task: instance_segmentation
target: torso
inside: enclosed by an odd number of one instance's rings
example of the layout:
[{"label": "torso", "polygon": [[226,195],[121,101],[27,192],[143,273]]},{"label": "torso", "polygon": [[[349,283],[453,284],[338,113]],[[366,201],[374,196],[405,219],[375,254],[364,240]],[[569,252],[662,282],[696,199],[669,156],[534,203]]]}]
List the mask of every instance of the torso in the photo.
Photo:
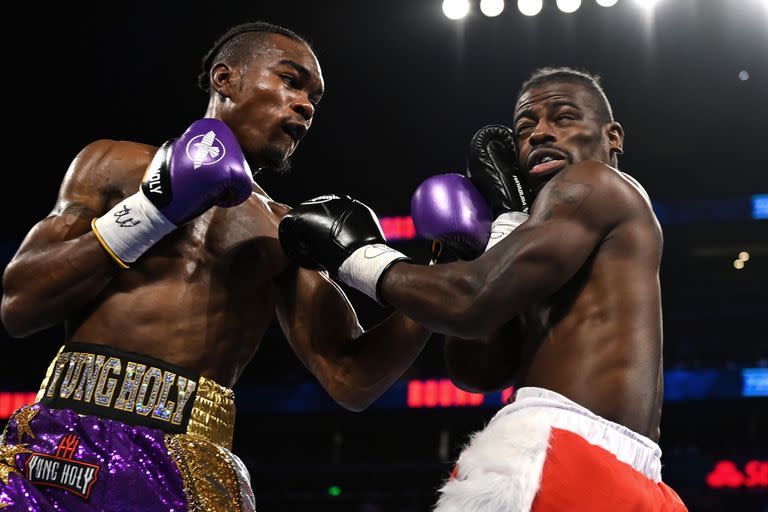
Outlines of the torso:
[{"label": "torso", "polygon": [[[277,276],[288,266],[277,237],[277,226],[287,208],[271,200],[256,184],[251,197],[245,202],[233,208],[214,207],[168,235],[149,250],[128,271],[118,274],[94,304],[69,323],[70,338],[75,341],[110,345],[122,350],[141,353],[197,371],[225,386],[232,386],[254,354],[274,315],[278,292]],[[147,163],[140,158],[115,181],[109,195],[107,209],[137,190]]]},{"label": "torso", "polygon": [[662,339],[661,304],[658,271],[662,247],[661,231],[646,195],[634,181],[623,175],[631,194],[636,194],[635,213],[612,229],[603,239],[587,262],[567,284],[546,302],[525,313],[527,336],[523,348],[523,364],[518,375],[518,386],[538,386],[558,392],[588,408],[598,415],[626,426],[654,440],[658,440],[662,387]]}]

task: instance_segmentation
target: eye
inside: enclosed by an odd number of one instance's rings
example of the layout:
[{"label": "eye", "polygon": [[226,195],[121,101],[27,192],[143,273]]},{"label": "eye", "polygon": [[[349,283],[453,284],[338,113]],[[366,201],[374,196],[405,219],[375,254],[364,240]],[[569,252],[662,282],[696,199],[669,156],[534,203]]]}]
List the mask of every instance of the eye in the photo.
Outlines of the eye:
[{"label": "eye", "polygon": [[288,86],[292,87],[296,87],[298,83],[298,79],[293,75],[289,74],[282,74],[280,75],[282,79]]},{"label": "eye", "polygon": [[574,115],[569,113],[565,113],[557,116],[556,120],[558,121],[565,120],[575,120],[578,118]]},{"label": "eye", "polygon": [[533,125],[529,124],[525,124],[518,126],[516,130],[518,137],[524,137],[533,129]]}]

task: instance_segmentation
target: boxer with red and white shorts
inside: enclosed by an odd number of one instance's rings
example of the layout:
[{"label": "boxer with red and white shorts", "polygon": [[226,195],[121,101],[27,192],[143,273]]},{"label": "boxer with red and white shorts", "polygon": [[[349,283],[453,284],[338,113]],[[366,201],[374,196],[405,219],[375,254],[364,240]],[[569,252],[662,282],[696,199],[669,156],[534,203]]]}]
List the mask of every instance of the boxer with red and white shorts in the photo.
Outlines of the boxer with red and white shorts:
[{"label": "boxer with red and white shorts", "polygon": [[461,454],[453,474],[441,489],[436,512],[547,511],[556,510],[602,512],[612,512],[620,510],[674,512],[687,510],[676,493],[661,480],[661,449],[655,442],[623,426],[605,419],[559,394],[542,388],[525,387],[517,390],[514,402],[501,409],[483,430],[473,435]]},{"label": "boxer with red and white shorts", "polygon": [[540,68],[521,87],[514,109],[513,128],[493,124],[479,129],[471,139],[465,174],[438,174],[424,181],[413,198],[411,210],[417,232],[450,248],[461,261],[416,265],[377,236],[378,224],[370,208],[349,197],[333,197],[301,204],[280,222],[280,243],[357,290],[406,314],[428,328],[445,335],[444,357],[449,378],[468,392],[492,392],[513,385],[521,390],[515,403],[502,411],[472,442],[458,463],[457,477],[445,485],[438,511],[503,512],[518,510],[686,510],[677,496],[660,481],[658,440],[663,396],[663,334],[659,268],[663,249],[663,234],[648,194],[635,178],[618,169],[618,156],[623,154],[624,128],[614,119],[612,108],[596,76],[571,68]]}]

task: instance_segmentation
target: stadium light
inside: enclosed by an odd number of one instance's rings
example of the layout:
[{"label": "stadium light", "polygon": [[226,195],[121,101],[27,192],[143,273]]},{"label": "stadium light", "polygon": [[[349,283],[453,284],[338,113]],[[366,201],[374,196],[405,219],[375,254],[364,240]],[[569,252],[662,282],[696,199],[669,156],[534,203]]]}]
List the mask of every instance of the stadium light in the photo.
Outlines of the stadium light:
[{"label": "stadium light", "polygon": [[457,20],[463,18],[468,14],[470,7],[469,0],[444,0],[442,4],[442,9],[446,17],[453,20]]},{"label": "stadium light", "polygon": [[616,4],[618,0],[596,0],[597,4],[603,7],[610,7]]},{"label": "stadium light", "polygon": [[557,0],[556,2],[557,6],[562,12],[567,13],[573,13],[579,8],[581,4],[581,0]]},{"label": "stadium light", "polygon": [[482,13],[486,16],[491,17],[495,17],[499,15],[503,12],[504,8],[504,0],[480,0],[480,9]]},{"label": "stadium light", "polygon": [[543,4],[542,0],[518,0],[518,8],[523,15],[528,16],[535,16],[542,10]]}]

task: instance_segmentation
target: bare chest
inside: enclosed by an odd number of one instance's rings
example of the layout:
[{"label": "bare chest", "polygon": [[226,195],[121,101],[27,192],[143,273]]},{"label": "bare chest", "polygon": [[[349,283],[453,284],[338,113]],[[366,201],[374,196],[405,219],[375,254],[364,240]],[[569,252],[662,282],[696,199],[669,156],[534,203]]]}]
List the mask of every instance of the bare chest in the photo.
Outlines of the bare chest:
[{"label": "bare chest", "polygon": [[184,279],[189,284],[202,280],[214,287],[219,281],[239,278],[252,284],[271,280],[284,270],[286,263],[285,257],[280,247],[277,232],[279,217],[255,194],[245,204],[232,208],[221,208],[215,207],[171,233],[148,252],[144,269],[149,274],[160,274],[151,277]]}]

